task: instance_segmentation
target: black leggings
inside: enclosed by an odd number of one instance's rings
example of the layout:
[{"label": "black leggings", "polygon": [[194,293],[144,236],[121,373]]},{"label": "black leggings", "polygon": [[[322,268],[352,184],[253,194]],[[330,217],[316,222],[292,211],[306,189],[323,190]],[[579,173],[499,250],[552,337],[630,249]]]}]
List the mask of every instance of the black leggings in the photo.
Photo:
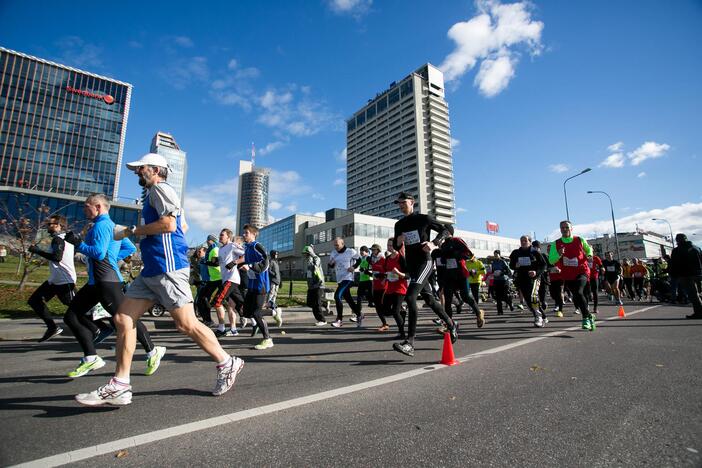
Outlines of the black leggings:
[{"label": "black leggings", "polygon": [[549,288],[549,292],[552,299],[553,299],[558,310],[562,312],[564,304],[563,287],[563,280],[553,280],[552,278]]},{"label": "black leggings", "polygon": [[[96,355],[95,346],[93,342],[95,326],[92,321],[92,317],[85,316],[87,312],[99,303],[113,317],[116,313],[124,298],[122,283],[114,282],[98,282],[93,285],[85,285],[77,292],[70,304],[64,316],[64,321],[74,335],[82,349],[84,356]],[[137,338],[148,354],[154,347],[149,334],[142,322],[139,319],[136,323]]]},{"label": "black leggings", "polygon": [[589,318],[591,315],[588,306],[587,300],[584,294],[585,288],[589,281],[586,275],[583,274],[576,277],[576,279],[564,281],[566,287],[571,291],[573,303],[580,311],[583,318]]},{"label": "black leggings", "polygon": [[480,283],[469,283],[471,293],[476,303],[479,302],[480,296]]},{"label": "black leggings", "polygon": [[493,285],[495,293],[495,297],[497,304],[497,314],[502,316],[503,312],[502,301],[506,302],[510,309],[513,309],[512,300],[507,281],[495,281]]},{"label": "black leggings", "polygon": [[357,303],[362,306],[362,300],[364,299],[368,301],[369,305],[374,304],[374,292],[376,292],[372,290],[372,281],[359,281],[356,294],[357,298]]},{"label": "black leggings", "polygon": [[266,291],[260,292],[247,290],[243,306],[243,317],[251,317],[255,320],[256,324],[261,331],[264,339],[270,338],[270,336],[267,324],[262,315],[262,308],[266,301],[267,295]]},{"label": "black leggings", "polygon": [[420,295],[438,317],[447,324],[449,330],[453,330],[455,325],[453,321],[446,313],[444,309],[436,299],[432,291],[429,281],[430,274],[433,269],[432,261],[426,261],[413,268],[408,268],[410,280],[407,293],[405,297],[408,307],[408,331],[407,338],[411,345],[414,343],[418,315],[417,298]]},{"label": "black leggings", "polygon": [[28,299],[28,303],[35,312],[45,323],[48,328],[55,330],[57,327],[46,305],[53,297],[57,297],[61,303],[68,306],[75,295],[75,285],[71,283],[56,285],[50,283],[47,281],[40,285]]},{"label": "black leggings", "polygon": [[517,286],[527,304],[529,309],[535,317],[541,316],[542,318],[546,318],[546,314],[541,307],[539,298],[540,278],[522,278],[521,275],[517,282]]},{"label": "black leggings", "polygon": [[215,281],[208,281],[203,285],[198,294],[197,309],[199,316],[206,322],[212,322],[211,309],[211,304],[210,302],[213,294],[221,288],[222,283],[219,279]]},{"label": "black leggings", "polygon": [[589,281],[585,289],[585,297],[592,301],[593,305],[593,313],[597,312],[599,300],[598,299],[598,279],[593,277]]},{"label": "black leggings", "polygon": [[404,328],[405,318],[402,312],[402,303],[405,297],[404,295],[395,293],[386,293],[383,297],[383,307],[385,315],[391,316],[395,319],[399,332],[400,337],[401,339],[405,338],[405,333]]},{"label": "black leggings", "polygon": [[306,305],[311,308],[315,319],[318,322],[325,322],[325,318],[322,312],[322,300],[324,292],[323,288],[317,287],[319,288],[312,288],[308,289],[307,294],[306,301]]},{"label": "black leggings", "polygon": [[381,289],[373,290],[372,301],[375,307],[377,314],[381,321],[382,325],[387,325],[387,322],[385,318],[386,313],[383,300],[385,291]]},{"label": "black leggings", "polygon": [[637,277],[633,278],[633,284],[634,290],[639,299],[643,298],[645,294],[644,287],[644,278],[642,277]]},{"label": "black leggings", "polygon": [[361,307],[355,303],[351,294],[350,289],[353,283],[349,280],[345,280],[338,283],[334,296],[337,315],[337,320],[340,321],[343,319],[343,299],[347,302],[351,308],[353,313],[360,316]]},{"label": "black leggings", "polygon": [[444,302],[444,307],[448,316],[452,318],[453,314],[452,312],[453,298],[454,294],[457,292],[462,301],[468,304],[471,308],[476,316],[479,314],[479,310],[475,300],[470,290],[466,279],[458,278],[447,278],[446,283],[443,288]]}]

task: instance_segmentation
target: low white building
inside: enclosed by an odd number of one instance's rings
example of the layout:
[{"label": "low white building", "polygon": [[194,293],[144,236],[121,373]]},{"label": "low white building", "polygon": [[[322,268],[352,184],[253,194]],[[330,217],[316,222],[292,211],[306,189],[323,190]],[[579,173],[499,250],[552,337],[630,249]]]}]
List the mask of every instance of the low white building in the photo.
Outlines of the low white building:
[{"label": "low white building", "polygon": [[[671,240],[666,236],[654,232],[646,231],[618,233],[620,255],[622,259],[626,258],[631,259],[637,258],[644,259],[660,258],[662,255],[662,247],[668,255],[672,252],[673,246]],[[613,235],[605,234],[603,236],[592,239],[588,239],[588,243],[592,246],[595,254],[603,258],[605,251],[613,251],[616,258],[616,251],[617,253],[615,238]]]}]

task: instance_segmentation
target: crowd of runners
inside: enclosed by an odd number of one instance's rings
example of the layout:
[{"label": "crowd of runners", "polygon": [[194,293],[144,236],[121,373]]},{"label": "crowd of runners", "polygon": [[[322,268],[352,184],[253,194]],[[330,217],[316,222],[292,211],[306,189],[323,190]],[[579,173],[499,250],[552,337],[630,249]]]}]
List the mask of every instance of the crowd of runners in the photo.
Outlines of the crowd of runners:
[{"label": "crowd of runners", "polygon": [[[238,328],[251,327],[251,335],[262,334],[254,349],[265,350],[275,346],[265,316],[268,310],[279,328],[283,322],[283,312],[276,299],[281,280],[276,251],[269,252],[256,240],[259,232],[255,226],[244,225],[241,234],[224,227],[218,236],[209,235],[206,244],[195,250],[193,263],[184,236],[187,225],[179,197],[167,182],[168,164],[161,155],[149,154],[126,166],[137,175],[145,191],[141,226],[116,226],[109,217],[109,199],[100,193],[88,196],[83,210],[90,223],[83,233],[66,232],[66,218],[52,215],[47,222],[52,244],[48,250],[33,246],[31,251],[49,261],[50,278],[33,293],[28,302],[48,327],[40,341],[45,341],[63,332],[50,316],[46,303],[55,296],[68,307],[63,320],[80,346],[84,357],[68,375],[77,378],[106,365],[95,345],[116,332],[116,372],[109,382],[96,390],[75,396],[79,403],[90,406],[131,404],[130,370],[137,340],[145,351],[146,376],[156,372],[167,348],[155,345],[139,317],[157,305],[168,311],[179,331],[190,337],[214,362],[218,373],[212,394],[220,395],[231,389],[244,366],[243,360],[225,352],[219,340],[240,334]],[[420,298],[435,315],[435,324],[455,342],[459,337],[459,322],[453,318],[467,304],[479,329],[486,325],[486,316],[479,303],[494,300],[499,316],[506,307],[526,307],[534,316],[533,326],[542,328],[549,322],[547,295],[554,301],[553,316],[562,318],[564,303],[570,300],[581,317],[583,330],[595,331],[599,289],[602,285],[614,304],[621,304],[624,293],[641,301],[651,296],[652,289],[663,287],[652,280],[670,274],[692,303],[695,311],[688,318],[702,318],[699,283],[702,272],[702,252],[679,233],[669,262],[654,262],[651,272],[641,261],[619,263],[609,251],[604,260],[595,255],[585,239],[574,235],[570,221],[560,222],[561,236],[542,253],[542,244],[526,235],[520,237],[520,247],[504,257],[498,250],[485,263],[476,258],[464,241],[453,234],[453,228],[415,211],[413,195],[402,192],[395,201],[402,215],[395,225],[394,234],[384,246],[361,247],[359,252],[345,245],[343,238],[336,238],[327,265],[336,274],[335,319],[328,323],[324,314],[325,276],[321,258],[310,245],[303,249],[308,290],[307,299],[316,327],[344,327],[344,302],[351,308],[350,321],[360,328],[364,325],[363,301],[374,307],[381,325],[377,332],[390,332],[394,325],[396,333],[395,351],[413,357]],[[137,275],[121,273],[136,249],[129,237],[139,237],[143,267]],[[88,282],[76,292],[74,257],[77,253],[87,262]],[[191,266],[196,268],[197,295],[191,295]],[[107,314],[91,314],[99,303]],[[482,284],[487,285],[487,294],[480,293]],[[357,284],[356,300],[350,291]],[[216,325],[210,312],[216,310]]]}]

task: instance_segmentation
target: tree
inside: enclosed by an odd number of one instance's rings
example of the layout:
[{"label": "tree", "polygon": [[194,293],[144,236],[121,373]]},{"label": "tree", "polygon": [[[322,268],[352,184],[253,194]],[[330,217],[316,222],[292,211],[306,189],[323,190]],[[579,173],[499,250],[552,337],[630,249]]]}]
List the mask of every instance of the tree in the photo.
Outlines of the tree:
[{"label": "tree", "polygon": [[15,194],[13,210],[4,201],[0,202],[0,242],[8,246],[9,250],[18,253],[19,259],[16,275],[20,278],[18,288],[21,292],[25,286],[30,274],[46,263],[42,258],[34,255],[29,249],[32,245],[36,245],[48,237],[46,227],[46,220],[55,215],[60,214],[58,210],[51,212],[49,207],[44,201],[37,207],[32,206],[29,202],[22,200],[21,194]]}]

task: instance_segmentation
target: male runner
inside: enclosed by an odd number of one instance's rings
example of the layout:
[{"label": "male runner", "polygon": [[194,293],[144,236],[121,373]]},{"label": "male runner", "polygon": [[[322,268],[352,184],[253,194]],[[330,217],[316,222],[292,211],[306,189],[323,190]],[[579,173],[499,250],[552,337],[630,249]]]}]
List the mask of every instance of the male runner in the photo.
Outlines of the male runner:
[{"label": "male runner", "polygon": [[155,302],[163,305],[174,320],[178,329],[196,342],[217,364],[217,379],[212,395],[221,395],[231,389],[237,376],[244,366],[243,360],[229,355],[222,349],[211,329],[196,319],[189,282],[189,262],[187,256],[188,247],[184,235],[185,225],[179,197],[171,186],[167,184],[168,166],[166,159],[160,155],[150,153],[126,166],[139,176],[139,183],[148,190],[142,210],[144,225],[130,227],[121,232],[122,237],[132,235],[145,236],[140,243],[144,267],[141,273],[131,284],[115,318],[117,326],[117,342],[116,351],[117,365],[115,376],[105,385],[90,393],[77,395],[76,400],[81,404],[90,406],[130,404],[132,399],[130,380],[130,370],[135,344],[135,323]]},{"label": "male runner", "polygon": [[354,302],[350,289],[353,284],[353,278],[355,269],[360,263],[360,258],[354,249],[346,247],[343,238],[338,237],[333,240],[334,249],[331,253],[328,266],[335,269],[337,286],[334,296],[337,314],[336,321],[331,324],[334,328],[339,328],[342,326],[343,314],[343,300],[345,300],[351,308],[357,319],[357,328],[362,326],[363,315],[361,309],[361,305]]},{"label": "male runner", "polygon": [[503,309],[502,302],[504,301],[512,312],[514,309],[511,294],[509,288],[509,276],[512,275],[512,271],[509,267],[509,265],[501,256],[501,250],[495,250],[493,254],[493,259],[491,263],[491,269],[493,276],[493,284],[497,309],[497,315],[503,315]]},{"label": "male runner", "polygon": [[[458,339],[458,328],[456,323],[448,316],[443,308],[433,295],[428,284],[429,277],[433,269],[433,263],[431,257],[432,250],[436,249],[438,244],[450,235],[449,231],[446,226],[440,223],[430,216],[414,212],[414,197],[407,193],[401,192],[395,201],[404,216],[395,223],[393,242],[393,247],[400,250],[401,255],[403,249],[410,281],[405,298],[408,306],[408,328],[407,339],[400,343],[394,343],[393,348],[397,351],[409,356],[414,356],[414,344],[418,314],[417,299],[419,294],[433,311],[446,325],[453,343]],[[431,241],[430,235],[432,230],[439,234]]]},{"label": "male runner", "polygon": [[312,245],[304,247],[302,252],[305,263],[306,276],[308,287],[306,299],[306,303],[308,307],[312,308],[313,315],[315,319],[315,326],[321,327],[327,325],[322,309],[322,300],[324,293],[324,274],[321,265],[321,261],[314,251]]},{"label": "male runner", "polygon": [[546,294],[550,287],[549,263],[547,255],[541,251],[541,243],[537,240],[533,240],[532,245],[533,249],[539,253],[544,261],[545,269],[540,278],[540,281],[538,293],[539,301],[541,308],[544,312],[548,309],[548,305],[546,301]]},{"label": "male runner", "polygon": [[267,324],[262,315],[262,309],[270,289],[269,269],[269,257],[263,245],[255,240],[260,230],[253,225],[247,224],[243,227],[243,238],[245,245],[244,261],[239,268],[247,281],[247,288],[244,302],[243,315],[254,320],[257,328],[262,332],[263,338],[254,348],[261,351],[275,346],[269,332]]},{"label": "male runner", "polygon": [[[443,277],[444,283],[441,288],[444,296],[444,307],[448,316],[452,317],[453,296],[457,293],[462,301],[469,305],[476,317],[476,321],[478,328],[482,328],[485,323],[484,312],[478,308],[476,301],[471,291],[468,286],[467,271],[465,265],[465,261],[474,255],[464,241],[459,237],[452,236],[447,238],[443,241],[438,249],[434,251],[432,255],[441,258],[445,269]],[[449,232],[454,228],[448,226]]]},{"label": "male runner", "polygon": [[614,261],[613,252],[609,251],[605,253],[606,258],[602,262],[602,266],[604,270],[605,278],[605,286],[609,294],[613,296],[615,301],[620,305],[624,304],[621,299],[621,291],[619,287],[621,281],[622,269],[620,264],[616,259]]},{"label": "male runner", "polygon": [[520,238],[520,247],[511,252],[510,257],[510,267],[515,273],[515,283],[525,300],[527,306],[534,316],[534,326],[539,328],[544,327],[548,320],[544,311],[541,307],[538,295],[541,275],[546,271],[546,265],[541,254],[532,247],[530,235],[522,235]]},{"label": "male runner", "polygon": [[[239,287],[241,280],[237,265],[240,259],[244,254],[244,249],[239,245],[233,242],[233,232],[229,229],[225,228],[220,232],[219,239],[220,245],[216,258],[219,264],[219,269],[221,273],[222,286],[220,291],[217,295],[214,304],[217,314],[219,324],[215,334],[217,337],[228,336],[226,337],[236,336],[239,334],[236,328],[236,316],[235,309],[241,314],[242,309],[244,302],[244,298]],[[225,310],[229,321],[229,327],[225,327]]]},{"label": "male runner", "polygon": [[213,234],[209,234],[206,241],[207,247],[203,261],[207,268],[207,280],[200,291],[197,304],[197,310],[204,323],[209,325],[213,323],[211,313],[211,301],[213,294],[218,295],[222,287],[221,273],[218,260],[218,252],[217,237]]},{"label": "male runner", "polygon": [[594,255],[588,259],[588,266],[590,269],[589,283],[585,290],[587,295],[591,298],[593,305],[592,314],[598,314],[598,306],[599,300],[598,295],[599,283],[598,285],[599,278],[599,274],[602,269],[602,261],[600,257],[596,255]]},{"label": "male runner", "polygon": [[36,245],[31,245],[28,250],[33,253],[42,257],[49,261],[49,279],[40,285],[30,297],[28,303],[39,317],[46,323],[47,330],[37,342],[44,342],[62,333],[63,329],[56,325],[49,312],[46,303],[56,296],[64,305],[68,306],[75,294],[76,273],[73,259],[74,253],[73,245],[64,241],[66,222],[66,217],[55,215],[48,218],[47,223],[47,229],[51,237],[51,250],[47,252]]}]

